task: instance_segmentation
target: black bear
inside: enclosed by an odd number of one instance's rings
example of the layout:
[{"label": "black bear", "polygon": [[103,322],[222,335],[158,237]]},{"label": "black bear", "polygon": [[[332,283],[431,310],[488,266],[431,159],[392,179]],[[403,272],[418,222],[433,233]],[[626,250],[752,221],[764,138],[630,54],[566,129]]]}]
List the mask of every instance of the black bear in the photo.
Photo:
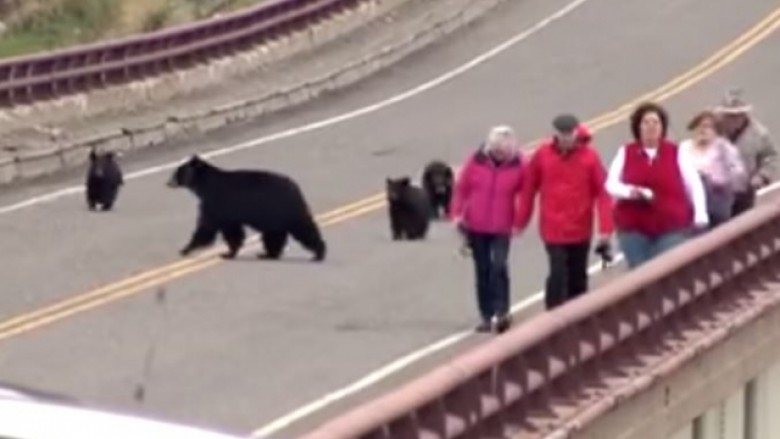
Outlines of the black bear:
[{"label": "black bear", "polygon": [[414,240],[425,239],[429,225],[431,208],[428,198],[424,190],[413,185],[408,177],[395,178],[386,178],[386,194],[388,202],[391,231],[393,240],[399,240],[403,239]]},{"label": "black bear", "polygon": [[124,184],[122,170],[117,162],[115,153],[111,152],[98,153],[95,149],[91,149],[89,156],[89,166],[86,181],[86,199],[89,210],[94,210],[99,206],[104,211],[110,211],[113,207],[117,198],[120,187]]},{"label": "black bear", "polygon": [[244,226],[248,226],[261,234],[264,251],[259,257],[265,259],[280,259],[290,235],[314,255],[313,260],[322,262],[326,255],[326,245],[298,184],[288,176],[264,170],[222,170],[195,155],[176,169],[168,182],[168,186],[174,188],[183,187],[189,189],[199,200],[199,214],[196,227],[189,242],[180,252],[183,257],[195,250],[212,245],[219,233],[228,245],[228,251],[220,256],[226,259],[232,259],[237,255],[245,240]]},{"label": "black bear", "polygon": [[436,160],[428,163],[424,169],[422,177],[422,184],[427,194],[431,204],[433,218],[437,219],[442,218],[446,218],[449,214],[449,206],[451,198],[454,179],[454,173],[449,165],[441,161]]}]

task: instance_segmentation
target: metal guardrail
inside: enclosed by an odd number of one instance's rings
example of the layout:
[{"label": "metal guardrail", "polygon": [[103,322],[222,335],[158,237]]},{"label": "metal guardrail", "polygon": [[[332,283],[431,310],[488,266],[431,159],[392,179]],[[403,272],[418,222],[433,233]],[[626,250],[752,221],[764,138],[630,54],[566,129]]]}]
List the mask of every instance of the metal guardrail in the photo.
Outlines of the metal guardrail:
[{"label": "metal guardrail", "polygon": [[186,67],[212,59],[232,54],[257,44],[306,27],[338,12],[355,6],[367,0],[275,0],[259,6],[220,17],[156,32],[37,55],[17,57],[0,61],[0,108],[38,101],[117,84],[121,84]]},{"label": "metal guardrail", "polygon": [[[775,198],[709,233],[691,241],[554,311],[540,314],[514,329],[459,357],[396,391],[362,406],[322,426],[301,439],[387,439],[514,438],[569,437],[568,433],[584,428],[614,407],[626,396],[641,391],[653,382],[653,376],[640,372],[628,386],[629,392],[616,393],[609,387],[630,371],[637,373],[637,364],[652,364],[657,374],[667,373],[679,363],[658,361],[659,353],[692,330],[725,336],[745,322],[780,304],[777,295],[765,291],[780,280],[780,202]],[[703,346],[674,346],[691,357]]]}]

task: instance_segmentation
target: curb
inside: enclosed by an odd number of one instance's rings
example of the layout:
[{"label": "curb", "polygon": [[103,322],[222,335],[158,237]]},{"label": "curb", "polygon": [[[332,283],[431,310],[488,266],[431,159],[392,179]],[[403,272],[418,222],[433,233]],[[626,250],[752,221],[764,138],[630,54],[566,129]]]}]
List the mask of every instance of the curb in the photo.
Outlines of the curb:
[{"label": "curb", "polygon": [[235,123],[245,121],[303,104],[325,93],[332,92],[356,83],[474,22],[506,0],[478,0],[467,8],[456,11],[428,27],[398,43],[387,47],[378,52],[344,66],[330,73],[282,90],[257,98],[239,102],[184,116],[170,116],[166,120],[143,127],[131,129],[124,128],[116,132],[70,143],[60,143],[52,136],[53,147],[23,155],[19,155],[0,161],[0,186],[51,174],[78,166],[86,162],[89,150],[94,147],[122,152],[134,151],[158,146],[170,141],[208,132]]}]

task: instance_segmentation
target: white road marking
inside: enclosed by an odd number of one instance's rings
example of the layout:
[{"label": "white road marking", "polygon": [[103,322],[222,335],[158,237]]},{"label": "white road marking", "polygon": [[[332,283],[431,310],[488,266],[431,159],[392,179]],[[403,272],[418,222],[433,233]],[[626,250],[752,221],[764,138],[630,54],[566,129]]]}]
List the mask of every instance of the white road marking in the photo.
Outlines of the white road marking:
[{"label": "white road marking", "polygon": [[[252,433],[252,437],[266,437],[288,427],[294,423],[338,401],[364,390],[415,363],[462,341],[476,332],[472,330],[459,332],[413,352],[388,364],[345,387],[324,396],[265,425]],[[540,290],[512,306],[511,311],[514,314],[523,310],[543,305],[544,291]],[[760,190],[758,196],[763,196],[780,188],[780,180]],[[589,266],[588,273],[591,277],[603,271],[601,262]],[[623,259],[623,254],[619,253],[615,257],[614,264],[620,263]]]},{"label": "white road marking", "polygon": [[[228,147],[218,149],[201,155],[205,158],[212,158],[249,149],[335,125],[347,121],[378,111],[422,94],[448,82],[487,62],[567,15],[574,10],[589,0],[575,0],[553,14],[497,46],[484,53],[479,55],[466,63],[434,79],[401,93],[376,103],[336,116],[266,136]],[[82,193],[84,189],[80,186],[72,186],[34,197],[12,204],[0,207],[0,216],[38,205],[48,203],[65,197]],[[172,169],[180,164],[181,160],[175,161],[143,169],[126,175],[125,180],[134,180]]]}]

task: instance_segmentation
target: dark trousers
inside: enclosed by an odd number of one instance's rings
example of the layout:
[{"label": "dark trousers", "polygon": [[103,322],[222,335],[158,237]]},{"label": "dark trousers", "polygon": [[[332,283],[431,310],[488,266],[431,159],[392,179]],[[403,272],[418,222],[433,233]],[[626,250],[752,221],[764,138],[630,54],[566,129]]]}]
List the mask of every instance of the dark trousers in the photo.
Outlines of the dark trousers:
[{"label": "dark trousers", "polygon": [[755,206],[756,198],[756,192],[752,190],[749,190],[745,192],[739,192],[735,194],[734,202],[732,208],[732,217],[739,215],[750,209]]},{"label": "dark trousers", "polygon": [[736,194],[730,190],[725,188],[711,187],[704,186],[707,190],[706,194],[708,215],[710,220],[708,228],[711,230],[726,222],[733,216]]},{"label": "dark trousers", "polygon": [[545,296],[545,303],[548,310],[558,306],[584,293],[588,288],[588,257],[590,249],[590,240],[581,243],[563,244],[557,244],[545,243],[549,264],[549,273],[546,281]]},{"label": "dark trousers", "polygon": [[510,237],[506,235],[499,235],[468,232],[468,240],[475,266],[477,297],[480,315],[485,322],[494,317],[503,317],[508,315],[510,305],[508,261],[510,242]]}]

